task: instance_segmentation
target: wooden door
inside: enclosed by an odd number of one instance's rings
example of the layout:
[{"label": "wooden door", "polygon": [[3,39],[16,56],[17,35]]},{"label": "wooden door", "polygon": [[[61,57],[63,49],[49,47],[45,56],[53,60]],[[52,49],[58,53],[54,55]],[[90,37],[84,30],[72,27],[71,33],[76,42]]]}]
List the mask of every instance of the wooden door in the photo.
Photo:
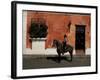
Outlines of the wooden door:
[{"label": "wooden door", "polygon": [[75,45],[75,49],[78,50],[83,50],[85,53],[85,25],[76,25],[76,34],[75,38],[76,36]]}]

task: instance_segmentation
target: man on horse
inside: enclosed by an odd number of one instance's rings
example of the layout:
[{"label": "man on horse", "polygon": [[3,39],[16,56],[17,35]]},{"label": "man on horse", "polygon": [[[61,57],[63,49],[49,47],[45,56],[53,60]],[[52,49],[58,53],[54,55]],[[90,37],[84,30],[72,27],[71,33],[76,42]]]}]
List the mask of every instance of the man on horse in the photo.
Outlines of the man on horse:
[{"label": "man on horse", "polygon": [[68,39],[65,33],[64,37],[63,46],[63,51],[65,51],[67,47]]},{"label": "man on horse", "polygon": [[57,49],[56,50],[58,54],[58,60],[60,63],[61,59],[61,53],[63,55],[68,52],[69,52],[71,58],[70,61],[72,61],[73,53],[73,47],[72,46],[68,44],[68,40],[66,35],[64,35],[64,41],[62,42],[58,40],[54,39],[53,41],[53,45],[51,46],[55,46]]}]

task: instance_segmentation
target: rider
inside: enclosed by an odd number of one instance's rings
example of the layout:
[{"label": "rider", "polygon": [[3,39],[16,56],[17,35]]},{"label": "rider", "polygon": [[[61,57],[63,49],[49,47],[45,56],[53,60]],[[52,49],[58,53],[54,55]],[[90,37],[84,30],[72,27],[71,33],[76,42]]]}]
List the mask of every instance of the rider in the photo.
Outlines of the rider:
[{"label": "rider", "polygon": [[68,40],[66,33],[64,36],[63,47],[64,52],[66,49],[66,47]]}]

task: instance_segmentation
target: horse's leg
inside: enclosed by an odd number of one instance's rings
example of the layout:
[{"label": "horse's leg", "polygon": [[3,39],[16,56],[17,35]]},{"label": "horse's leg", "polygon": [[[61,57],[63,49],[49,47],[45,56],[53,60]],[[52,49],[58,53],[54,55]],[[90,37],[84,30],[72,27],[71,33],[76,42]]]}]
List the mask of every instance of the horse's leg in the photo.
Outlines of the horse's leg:
[{"label": "horse's leg", "polygon": [[58,61],[60,64],[61,60],[61,53],[58,53]]},{"label": "horse's leg", "polygon": [[62,52],[62,55],[64,55],[64,52]]},{"label": "horse's leg", "polygon": [[71,55],[71,62],[73,58],[73,50],[72,48]]},{"label": "horse's leg", "polygon": [[73,51],[70,52],[71,60],[72,62],[72,56],[73,58],[72,52]]},{"label": "horse's leg", "polygon": [[72,62],[73,54],[73,49],[70,51],[69,51],[71,58],[70,62],[71,60]]}]

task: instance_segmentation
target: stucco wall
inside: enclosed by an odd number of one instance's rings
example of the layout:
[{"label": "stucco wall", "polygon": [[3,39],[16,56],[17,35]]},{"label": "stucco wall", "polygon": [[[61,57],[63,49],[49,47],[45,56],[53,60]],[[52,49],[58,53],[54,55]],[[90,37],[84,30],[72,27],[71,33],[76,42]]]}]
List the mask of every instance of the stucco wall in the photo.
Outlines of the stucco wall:
[{"label": "stucco wall", "polygon": [[[31,19],[34,18],[41,18],[45,19],[46,23],[46,24],[48,27],[48,31],[47,40],[45,44],[46,49],[47,48],[51,48],[51,44],[53,40],[53,39],[57,39],[61,41],[63,41],[63,38],[64,34],[68,35],[68,41],[69,41],[68,43],[72,45],[74,48],[75,46],[75,25],[77,24],[86,25],[85,39],[86,39],[85,41],[86,45],[85,43],[86,47],[85,45],[86,48],[90,48],[90,37],[91,39],[90,32],[91,34],[90,28],[91,24],[90,26],[90,19],[91,15],[77,14],[57,13],[43,12],[27,11],[27,29],[26,38],[27,36],[26,41],[26,47],[28,48],[32,48],[32,43],[29,38],[29,32],[28,34],[31,22]],[[70,31],[69,33],[68,26],[68,25],[71,20]]]}]

